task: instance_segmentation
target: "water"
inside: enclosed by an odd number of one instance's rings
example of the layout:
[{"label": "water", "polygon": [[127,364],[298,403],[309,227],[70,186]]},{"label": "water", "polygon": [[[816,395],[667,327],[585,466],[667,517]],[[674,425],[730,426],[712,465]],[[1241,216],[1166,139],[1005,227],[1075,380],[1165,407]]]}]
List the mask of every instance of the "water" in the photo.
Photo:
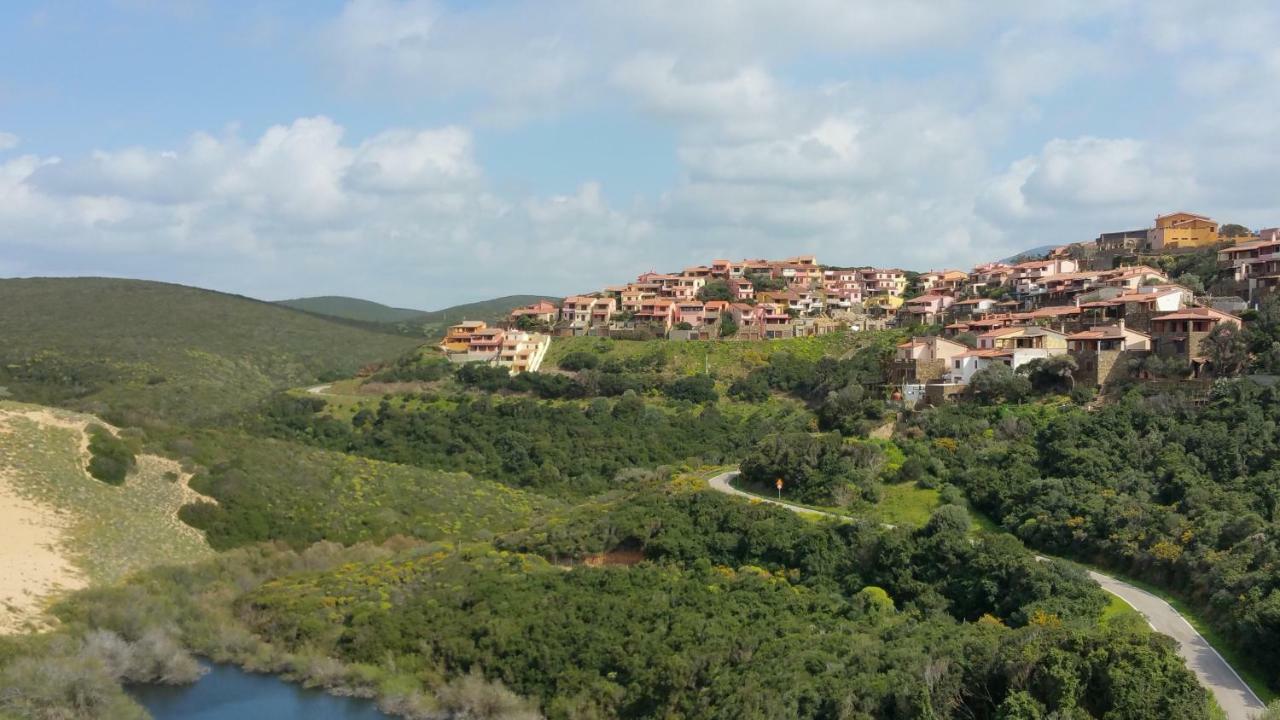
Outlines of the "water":
[{"label": "water", "polygon": [[140,686],[129,689],[134,698],[147,709],[156,720],[386,720],[391,717],[379,711],[371,700],[337,697],[282,681],[272,676],[248,673],[230,665],[212,665],[209,672],[195,684],[186,686]]}]

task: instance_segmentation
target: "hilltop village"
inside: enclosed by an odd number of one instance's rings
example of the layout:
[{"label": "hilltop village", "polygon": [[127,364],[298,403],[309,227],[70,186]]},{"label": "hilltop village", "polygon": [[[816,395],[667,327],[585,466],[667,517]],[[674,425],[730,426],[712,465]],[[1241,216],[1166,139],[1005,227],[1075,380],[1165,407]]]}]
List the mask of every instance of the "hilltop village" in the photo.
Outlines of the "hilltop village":
[{"label": "hilltop village", "polygon": [[[463,322],[450,328],[440,346],[455,362],[484,361],[509,367],[513,373],[537,370],[554,336],[593,336],[633,339],[758,341],[904,327],[914,335],[896,348],[889,378],[907,400],[939,400],[963,391],[980,371],[997,363],[1015,371],[1034,361],[1069,355],[1072,383],[1101,389],[1121,374],[1150,378],[1195,379],[1205,375],[1211,336],[1220,325],[1242,326],[1240,313],[1256,305],[1280,284],[1280,228],[1253,232],[1189,212],[1160,215],[1148,229],[1102,233],[1093,241],[1056,247],[1035,258],[1014,262],[989,262],[966,271],[951,269],[917,273],[897,268],[824,266],[812,254],[777,260],[716,260],[675,273],[645,272],[635,281],[565,298],[559,306],[546,301],[512,310],[503,327],[489,327],[483,322]],[[1212,263],[1212,284],[1190,274],[1172,278],[1166,269],[1190,261]]]}]

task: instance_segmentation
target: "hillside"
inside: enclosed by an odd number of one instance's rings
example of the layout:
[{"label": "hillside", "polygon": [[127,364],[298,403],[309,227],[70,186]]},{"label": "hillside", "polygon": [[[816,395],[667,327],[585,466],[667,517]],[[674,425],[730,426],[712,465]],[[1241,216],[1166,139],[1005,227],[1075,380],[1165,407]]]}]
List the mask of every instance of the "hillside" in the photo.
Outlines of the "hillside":
[{"label": "hillside", "polygon": [[504,320],[511,309],[543,300],[559,302],[560,298],[543,295],[512,295],[458,305],[434,311],[423,311],[391,307],[362,299],[332,296],[283,300],[276,303],[294,309],[348,321],[374,323],[385,326],[397,326],[402,330],[412,330],[415,334],[430,338],[442,336],[448,326],[462,320],[479,320],[494,324]]},{"label": "hillside", "polygon": [[275,390],[353,373],[364,364],[396,356],[417,346],[416,340],[351,327],[261,301],[191,287],[144,281],[95,278],[0,279],[0,385],[17,399],[70,406],[102,414],[126,425],[155,420],[186,422],[213,420],[254,404]]},{"label": "hillside", "polygon": [[31,405],[0,401],[0,499],[0,582],[0,606],[9,612],[0,613],[0,634],[40,624],[45,598],[88,584],[115,582],[138,570],[164,563],[195,561],[213,555],[200,532],[176,520],[177,508],[200,497],[186,486],[186,476],[175,461],[143,454],[121,487],[110,486],[87,474],[87,426],[102,424],[91,416]]},{"label": "hillside", "polygon": [[394,323],[411,320],[427,314],[426,311],[392,307],[371,301],[355,298],[339,296],[320,296],[318,297],[300,298],[276,301],[276,304],[315,314],[355,321],[377,323]]},{"label": "hillside", "polygon": [[1014,263],[1042,257],[1055,248],[1058,245],[1043,245],[1029,249],[1017,254],[1003,259],[999,262],[1010,263]]},{"label": "hillside", "polygon": [[365,541],[381,541],[396,535],[426,540],[485,538],[494,533],[527,525],[533,518],[560,507],[556,501],[459,472],[443,472],[348,455],[277,440],[266,440],[219,431],[206,431],[168,443],[169,453],[182,456],[182,464],[197,468],[190,486],[214,499],[217,504],[200,503],[186,507],[179,514],[183,520],[206,531],[210,545],[219,550],[261,541],[282,540],[300,548],[322,539],[347,544]]}]

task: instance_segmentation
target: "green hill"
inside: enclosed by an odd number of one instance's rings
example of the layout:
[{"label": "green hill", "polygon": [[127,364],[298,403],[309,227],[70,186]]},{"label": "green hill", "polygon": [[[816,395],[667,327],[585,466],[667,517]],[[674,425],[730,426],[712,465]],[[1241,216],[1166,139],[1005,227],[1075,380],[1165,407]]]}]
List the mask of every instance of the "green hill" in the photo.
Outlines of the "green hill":
[{"label": "green hill", "polygon": [[277,301],[276,304],[311,313],[349,320],[374,323],[394,323],[411,320],[427,314],[427,311],[392,307],[371,301],[355,298],[339,296],[320,296],[318,297],[300,298]]},{"label": "green hill", "polygon": [[204,431],[168,442],[168,453],[183,457],[183,464],[199,467],[191,487],[216,499],[217,504],[201,503],[185,507],[179,516],[194,526],[207,531],[210,544],[218,550],[260,541],[281,540],[300,548],[323,539],[348,544],[403,535],[427,540],[489,538],[494,533],[526,526],[533,518],[562,507],[558,502],[463,473],[439,471],[352,456],[277,440],[264,440],[222,431]]},{"label": "green hill", "polygon": [[146,281],[96,278],[0,279],[0,385],[18,399],[49,404],[61,404],[101,414],[121,424],[141,424],[157,420],[182,422],[209,421],[254,404],[276,390],[350,374],[364,364],[394,357],[413,348],[420,340],[369,331],[253,299],[190,287]]},{"label": "green hill", "polygon": [[431,338],[441,336],[449,325],[464,320],[479,320],[494,324],[504,320],[511,309],[544,300],[559,302],[560,298],[543,295],[512,295],[464,304],[433,311],[423,311],[391,307],[367,300],[337,296],[327,296],[277,301],[276,304],[318,315],[331,317],[348,322],[371,323],[382,326],[369,329],[391,330]]}]

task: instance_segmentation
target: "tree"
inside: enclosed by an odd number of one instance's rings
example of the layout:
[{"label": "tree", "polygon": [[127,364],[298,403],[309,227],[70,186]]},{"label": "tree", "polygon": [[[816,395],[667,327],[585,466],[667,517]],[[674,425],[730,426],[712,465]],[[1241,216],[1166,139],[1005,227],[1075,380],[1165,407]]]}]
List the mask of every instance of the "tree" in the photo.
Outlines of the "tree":
[{"label": "tree", "polygon": [[1201,343],[1202,350],[1209,360],[1211,370],[1216,377],[1232,377],[1240,375],[1247,369],[1249,362],[1249,348],[1243,332],[1236,323],[1220,322]]},{"label": "tree", "polygon": [[969,390],[975,397],[988,404],[999,402],[1020,403],[1031,391],[1031,381],[1024,375],[1015,373],[1008,365],[997,362],[989,365],[976,372],[970,380]]},{"label": "tree", "polygon": [[696,297],[703,302],[714,301],[730,301],[734,300],[732,292],[724,280],[712,280],[699,289]]},{"label": "tree", "polygon": [[1221,226],[1219,233],[1221,237],[1235,238],[1252,234],[1249,228],[1239,224],[1232,223],[1228,223]]},{"label": "tree", "polygon": [[1026,375],[1030,381],[1033,388],[1042,392],[1058,390],[1064,390],[1068,392],[1074,388],[1074,373],[1077,368],[1077,361],[1071,355],[1060,355],[1044,358],[1037,358],[1020,368],[1018,372]]},{"label": "tree", "polygon": [[714,382],[710,377],[703,375],[680,378],[669,383],[663,389],[664,394],[673,399],[686,400],[695,403],[713,403],[719,398],[714,386]]},{"label": "tree", "polygon": [[722,313],[720,320],[719,336],[723,338],[735,336],[739,330],[739,326],[730,313]]},{"label": "tree", "polygon": [[560,369],[574,372],[597,367],[599,363],[599,358],[596,354],[584,351],[573,351],[561,358],[557,364]]},{"label": "tree", "polygon": [[747,278],[752,284],[755,292],[759,292],[778,291],[787,289],[787,281],[783,278],[774,278],[768,275],[761,273],[756,273],[748,276]]},{"label": "tree", "polygon": [[1204,283],[1200,276],[1189,273],[1185,273],[1174,278],[1174,282],[1185,287],[1194,294],[1199,295],[1203,295],[1206,291]]}]

